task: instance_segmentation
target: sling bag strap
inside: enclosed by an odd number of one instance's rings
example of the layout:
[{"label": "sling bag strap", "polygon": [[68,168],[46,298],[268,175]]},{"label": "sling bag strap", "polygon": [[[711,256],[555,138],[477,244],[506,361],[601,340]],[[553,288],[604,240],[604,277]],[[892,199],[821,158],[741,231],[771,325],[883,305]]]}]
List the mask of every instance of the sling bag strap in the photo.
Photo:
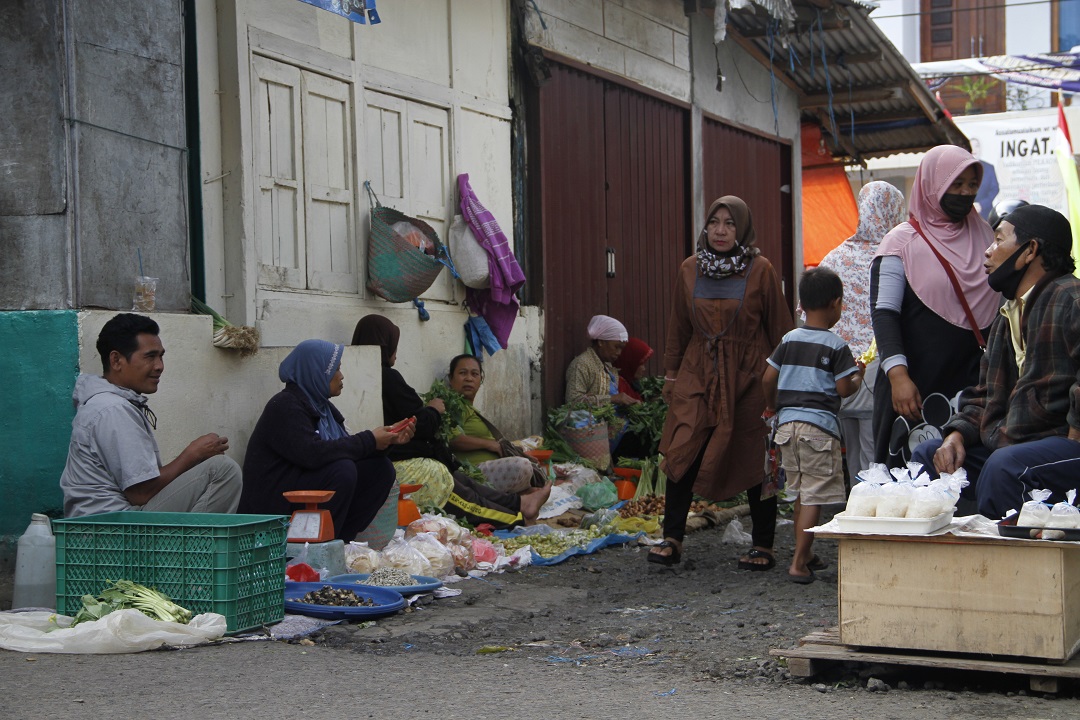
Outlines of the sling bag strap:
[{"label": "sling bag strap", "polygon": [[943,267],[952,285],[953,289],[963,308],[969,323],[975,335],[977,342],[981,349],[986,350],[986,343],[969,304],[966,299],[954,271],[949,263],[934,246],[925,235],[915,217],[911,215],[909,222],[919,235],[928,245]]}]

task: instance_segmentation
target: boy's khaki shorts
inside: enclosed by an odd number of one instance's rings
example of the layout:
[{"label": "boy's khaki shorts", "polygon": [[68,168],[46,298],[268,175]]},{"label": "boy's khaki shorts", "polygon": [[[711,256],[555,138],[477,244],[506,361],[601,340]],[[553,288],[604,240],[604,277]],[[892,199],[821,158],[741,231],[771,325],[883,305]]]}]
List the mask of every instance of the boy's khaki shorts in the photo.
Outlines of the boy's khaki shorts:
[{"label": "boy's khaki shorts", "polygon": [[788,491],[798,495],[801,504],[813,506],[842,503],[846,502],[841,455],[841,441],[813,424],[796,421],[781,425],[776,431],[775,442],[781,452],[781,464],[785,471]]}]

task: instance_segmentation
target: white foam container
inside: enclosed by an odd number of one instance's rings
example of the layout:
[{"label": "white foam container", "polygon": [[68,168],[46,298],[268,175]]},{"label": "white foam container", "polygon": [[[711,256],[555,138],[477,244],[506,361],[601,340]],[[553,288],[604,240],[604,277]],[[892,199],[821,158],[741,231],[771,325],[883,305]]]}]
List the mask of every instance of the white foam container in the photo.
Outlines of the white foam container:
[{"label": "white foam container", "polygon": [[879,517],[847,516],[845,512],[837,513],[833,518],[841,532],[847,532],[871,534],[924,535],[934,532],[948,526],[952,521],[955,508],[931,518],[895,518]]}]

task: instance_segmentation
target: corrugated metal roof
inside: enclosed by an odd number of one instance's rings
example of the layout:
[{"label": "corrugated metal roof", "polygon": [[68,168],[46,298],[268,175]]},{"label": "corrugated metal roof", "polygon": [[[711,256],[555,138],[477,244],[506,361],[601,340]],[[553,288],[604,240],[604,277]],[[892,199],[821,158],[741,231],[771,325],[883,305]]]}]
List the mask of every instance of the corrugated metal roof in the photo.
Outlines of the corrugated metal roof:
[{"label": "corrugated metal roof", "polygon": [[728,40],[736,42],[766,67],[771,67],[779,80],[798,93],[803,119],[820,123],[829,149],[835,157],[858,161],[908,151],[921,151],[942,143],[966,144],[965,136],[949,118],[913,68],[869,17],[871,8],[853,0],[792,0],[797,17],[793,27],[784,32],[762,7],[754,5],[728,12]]}]

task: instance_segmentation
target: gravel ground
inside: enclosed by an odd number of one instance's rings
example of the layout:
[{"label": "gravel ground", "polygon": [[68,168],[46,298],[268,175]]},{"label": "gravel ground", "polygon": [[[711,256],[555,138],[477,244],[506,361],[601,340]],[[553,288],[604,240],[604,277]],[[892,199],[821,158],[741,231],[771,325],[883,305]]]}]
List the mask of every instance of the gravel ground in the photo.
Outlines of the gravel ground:
[{"label": "gravel ground", "polygon": [[646,562],[644,547],[610,548],[557,565],[456,583],[462,595],[428,602],[369,626],[342,623],[301,641],[233,643],[180,651],[117,656],[30,655],[0,651],[0,689],[6,690],[0,716],[16,720],[52,717],[154,716],[163,720],[195,716],[241,718],[346,716],[384,718],[590,718],[656,714],[671,718],[700,718],[735,712],[739,718],[946,718],[1076,718],[1080,713],[1075,686],[1066,684],[1056,696],[1030,693],[1025,677],[838,663],[812,679],[793,678],[769,649],[793,647],[806,634],[837,625],[835,544],[820,540],[816,551],[833,565],[808,587],[787,582],[785,566],[791,551],[791,526],[778,530],[778,566],[770,572],[739,572],[735,561],[745,547],[722,543],[721,527],[688,535],[683,564],[671,570]]},{"label": "gravel ground", "polygon": [[[822,673],[810,679],[790,677],[784,659],[771,657],[770,649],[795,647],[802,636],[837,625],[836,543],[818,540],[814,549],[830,564],[810,586],[788,582],[786,569],[793,543],[791,523],[782,521],[777,538],[777,566],[769,572],[738,571],[736,560],[748,547],[722,543],[722,527],[688,535],[682,564],[671,569],[646,562],[646,547],[611,548],[550,567],[533,567],[518,573],[491,576],[457,586],[467,591],[459,598],[444,599],[368,629],[346,624],[329,628],[315,639],[319,645],[383,656],[418,652],[461,658],[504,647],[516,657],[554,666],[606,668],[622,673],[653,666],[691,683],[710,682],[743,686],[778,686],[807,688],[819,693],[882,693],[897,690],[912,693],[912,703],[928,693],[948,699],[960,693],[976,693],[999,699],[1030,696],[1026,677],[848,663],[825,664]],[[1074,698],[1077,689],[1066,683],[1056,698]],[[452,627],[443,608],[454,607]]]}]

